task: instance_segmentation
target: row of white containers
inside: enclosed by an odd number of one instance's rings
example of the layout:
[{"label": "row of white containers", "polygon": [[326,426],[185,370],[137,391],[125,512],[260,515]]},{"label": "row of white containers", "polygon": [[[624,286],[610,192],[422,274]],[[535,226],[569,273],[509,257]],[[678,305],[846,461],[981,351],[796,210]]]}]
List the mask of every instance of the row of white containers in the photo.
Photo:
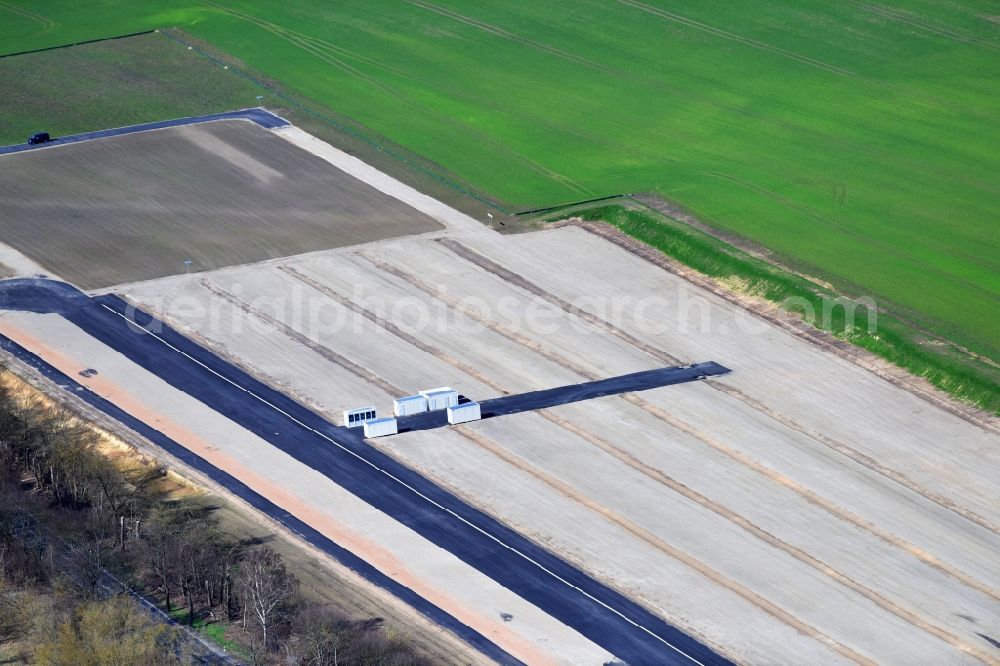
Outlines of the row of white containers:
[{"label": "row of white containers", "polygon": [[[422,391],[415,395],[394,399],[393,410],[395,417],[401,417],[431,411],[446,410],[448,423],[453,425],[481,419],[479,404],[471,401],[460,405],[457,391],[448,386]],[[344,425],[348,427],[363,426],[365,438],[397,434],[398,430],[397,420],[393,417],[377,418],[374,406],[344,411],[343,416]]]},{"label": "row of white containers", "polygon": [[458,405],[458,392],[450,387],[439,388],[420,391],[417,395],[407,396],[394,400],[393,408],[395,416],[405,416],[430,411],[434,411]]},{"label": "row of white containers", "polygon": [[448,423],[453,425],[481,419],[479,404],[471,401],[460,405],[458,392],[450,387],[442,387],[440,388],[421,391],[416,395],[407,396],[394,400],[394,415],[399,416],[404,416],[443,409],[447,410]]}]

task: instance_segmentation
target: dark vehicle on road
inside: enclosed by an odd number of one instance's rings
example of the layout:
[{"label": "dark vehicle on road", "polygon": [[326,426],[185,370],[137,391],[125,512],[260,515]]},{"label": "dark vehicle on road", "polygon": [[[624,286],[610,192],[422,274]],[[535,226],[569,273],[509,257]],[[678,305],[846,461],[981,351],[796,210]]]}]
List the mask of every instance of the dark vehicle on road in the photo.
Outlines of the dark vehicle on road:
[{"label": "dark vehicle on road", "polygon": [[50,141],[51,139],[50,134],[46,132],[41,132],[34,134],[28,139],[28,144],[33,145],[42,144]]}]

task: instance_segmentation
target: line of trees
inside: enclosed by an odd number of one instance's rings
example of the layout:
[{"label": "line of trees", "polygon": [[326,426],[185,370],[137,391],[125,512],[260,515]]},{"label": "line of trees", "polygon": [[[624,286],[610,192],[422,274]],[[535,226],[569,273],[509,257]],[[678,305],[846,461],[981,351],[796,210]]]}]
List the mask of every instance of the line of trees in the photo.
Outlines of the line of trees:
[{"label": "line of trees", "polygon": [[[297,579],[274,550],[252,540],[227,534],[213,517],[211,509],[189,501],[166,501],[152,489],[164,470],[148,469],[143,473],[127,472],[99,451],[97,431],[66,410],[13,394],[0,380],[0,645],[28,637],[36,659],[45,663],[145,664],[154,663],[185,663],[190,660],[184,638],[149,619],[128,597],[112,598],[117,579],[148,596],[162,601],[163,609],[193,626],[221,622],[253,662],[327,665],[374,664],[405,666],[427,663],[403,640],[388,636],[378,619],[360,621],[302,600]],[[33,604],[34,619],[24,617],[25,596],[48,601]],[[57,659],[58,654],[76,655],[76,662]],[[131,645],[125,652],[114,646]]]}]

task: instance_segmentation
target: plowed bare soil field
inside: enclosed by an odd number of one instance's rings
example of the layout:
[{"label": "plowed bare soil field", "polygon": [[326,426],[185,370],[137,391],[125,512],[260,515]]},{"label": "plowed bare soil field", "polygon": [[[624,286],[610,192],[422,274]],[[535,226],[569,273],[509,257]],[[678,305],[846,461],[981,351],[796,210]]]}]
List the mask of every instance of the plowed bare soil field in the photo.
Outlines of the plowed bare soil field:
[{"label": "plowed bare soil field", "polygon": [[166,129],[0,156],[0,227],[4,241],[55,274],[89,290],[187,272],[187,259],[193,272],[440,229],[441,225],[430,217],[377,190],[267,130],[247,121],[233,120]]}]

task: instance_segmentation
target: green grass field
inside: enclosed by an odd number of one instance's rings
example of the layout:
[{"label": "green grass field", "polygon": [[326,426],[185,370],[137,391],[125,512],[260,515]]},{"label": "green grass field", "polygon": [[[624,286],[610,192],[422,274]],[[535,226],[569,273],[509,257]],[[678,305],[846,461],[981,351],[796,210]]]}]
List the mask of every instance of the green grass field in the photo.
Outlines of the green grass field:
[{"label": "green grass field", "polygon": [[572,215],[591,221],[603,221],[739,293],[770,301],[800,316],[806,323],[865,349],[925,379],[942,390],[1000,416],[1000,374],[995,366],[977,361],[953,346],[929,337],[888,313],[870,313],[864,303],[854,305],[830,289],[750,255],[708,234],[629,201],[623,203],[572,210]]},{"label": "green grass field", "polygon": [[0,60],[0,79],[3,83],[3,93],[0,97],[0,144],[20,143],[35,132],[45,130],[56,136],[192,115],[199,115],[255,106],[258,88],[251,83],[208,63],[158,35],[145,35],[125,39],[77,46],[70,49],[58,49]]},{"label": "green grass field", "polygon": [[1000,10],[992,0],[893,0],[887,4],[809,0],[717,4],[622,0],[534,3],[434,1],[322,3],[317,0],[128,3],[57,0],[0,1],[0,52],[6,53],[151,28],[176,26],[306,97],[313,99],[439,165],[511,207],[530,208],[619,192],[657,191],[719,229],[736,233],[775,251],[780,258],[855,295],[872,295],[901,315],[993,359],[1000,358],[1000,236],[997,232],[1000,159]]}]

